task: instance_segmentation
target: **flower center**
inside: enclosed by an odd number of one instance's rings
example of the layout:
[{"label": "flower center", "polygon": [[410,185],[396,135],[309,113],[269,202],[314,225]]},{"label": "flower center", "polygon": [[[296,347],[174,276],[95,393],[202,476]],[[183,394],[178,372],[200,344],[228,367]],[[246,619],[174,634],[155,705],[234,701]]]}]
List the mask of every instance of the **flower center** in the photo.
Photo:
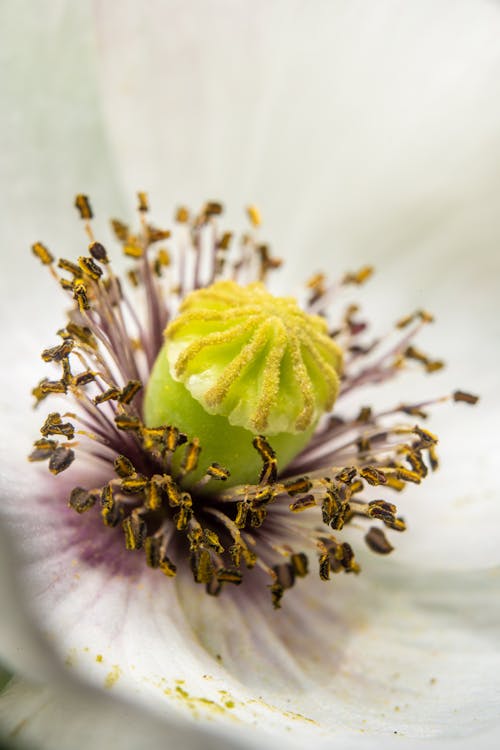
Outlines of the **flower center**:
[{"label": "flower center", "polygon": [[[340,348],[329,336],[324,318],[306,314],[293,298],[274,298],[260,282],[243,287],[232,281],[218,281],[210,286],[193,292],[182,302],[179,316],[170,323],[165,332],[165,343],[154,366],[145,396],[144,409],[146,423],[153,426],[171,420],[186,434],[198,436],[204,448],[204,460],[223,462],[231,477],[229,485],[253,482],[258,472],[258,459],[252,447],[252,439],[257,433],[273,437],[273,446],[282,469],[306,446],[321,414],[332,407],[339,388]],[[191,479],[200,479],[196,472]]]},{"label": "flower center", "polygon": [[[67,502],[78,513],[98,513],[106,527],[122,529],[126,550],[142,551],[147,565],[170,577],[186,562],[196,582],[205,585],[209,594],[218,594],[226,584],[240,584],[247,569],[253,569],[252,578],[270,588],[274,606],[279,607],[283,593],[308,572],[310,560],[316,558],[320,579],[327,580],[332,573],[360,571],[350,545],[338,536],[345,524],[370,522],[364,538],[372,551],[385,555],[393,549],[382,527],[398,532],[406,528],[394,504],[378,495],[379,490],[400,492],[407,482],[419,483],[437,464],[435,435],[413,423],[432,403],[449,399],[473,404],[478,399],[462,391],[427,403],[405,403],[379,412],[365,405],[349,415],[341,398],[367,384],[383,384],[413,364],[431,373],[442,367],[411,344],[418,330],[433,319],[421,310],[396,324],[396,341],[381,352],[379,340],[368,343],[362,339],[366,326],[352,305],[329,327],[326,312],[335,293],[347,284],[360,285],[371,273],[367,268],[329,285],[321,273],[309,281],[303,310],[294,299],[273,297],[264,285],[270,272],[281,264],[256,237],[260,216],[254,207],[248,210],[253,230],[242,237],[239,250],[230,253],[232,234],[217,227],[222,205],[208,202],[195,217],[184,208],[177,210],[175,235],[148,222],[148,199],[139,193],[140,230],[136,232],[115,219],[112,227],[133,267],[126,273],[136,300],[113,270],[106,249],[93,237],[91,204],[84,195],[75,200],[90,240],[88,255],[57,261],[45,246],[36,242],[32,250],[69,297],[73,306],[55,344],[41,352],[43,360],[58,371],[57,378],[44,378],[33,390],[37,404],[54,395],[69,400],[71,410],[47,414],[29,460],[45,461],[54,476],[71,469],[76,457],[83,454],[91,461],[87,485],[74,487]],[[327,415],[336,400],[345,411]],[[412,415],[411,424],[401,423],[401,415]]]}]

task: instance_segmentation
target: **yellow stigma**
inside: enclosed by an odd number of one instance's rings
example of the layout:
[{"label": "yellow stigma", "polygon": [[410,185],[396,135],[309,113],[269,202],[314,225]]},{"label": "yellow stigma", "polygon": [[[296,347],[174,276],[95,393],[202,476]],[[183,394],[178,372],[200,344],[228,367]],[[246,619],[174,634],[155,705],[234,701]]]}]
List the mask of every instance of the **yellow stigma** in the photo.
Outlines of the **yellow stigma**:
[{"label": "yellow stigma", "polygon": [[231,425],[240,426],[254,433],[269,435],[303,432],[316,423],[320,416],[332,407],[338,392],[342,352],[328,334],[326,321],[321,317],[304,313],[293,297],[275,297],[259,282],[243,287],[230,280],[217,282],[211,286],[192,292],[182,303],[179,316],[165,330],[165,349],[171,376],[183,385],[208,413],[225,416]]}]

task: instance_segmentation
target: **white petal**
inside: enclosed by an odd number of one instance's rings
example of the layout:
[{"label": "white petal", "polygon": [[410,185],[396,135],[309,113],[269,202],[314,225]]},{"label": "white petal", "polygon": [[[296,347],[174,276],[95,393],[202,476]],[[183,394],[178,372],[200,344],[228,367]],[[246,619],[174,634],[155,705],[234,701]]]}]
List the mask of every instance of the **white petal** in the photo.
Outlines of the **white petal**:
[{"label": "white petal", "polygon": [[131,0],[119,5],[99,4],[96,14],[105,115],[117,157],[127,189],[147,185],[159,209],[179,200],[201,202],[208,196],[220,196],[235,213],[250,200],[260,203],[266,228],[279,252],[295,257],[296,271],[309,274],[313,265],[323,266],[327,256],[337,268],[339,251],[352,262],[377,259],[383,254],[413,250],[451,214],[480,206],[490,191],[498,189],[500,103],[495,94],[500,68],[498,41],[500,10],[492,3],[465,0],[436,3],[427,0],[403,9],[399,0],[380,0],[367,6],[362,2],[256,2],[153,2],[147,15]]},{"label": "white petal", "polygon": [[89,746],[95,750],[107,750],[111,747],[119,747],[123,750],[155,750],[160,747],[181,747],[186,750],[235,748],[235,738],[226,739],[221,733],[216,735],[211,727],[204,727],[202,731],[192,725],[188,726],[179,721],[169,723],[134,705],[117,699],[98,690],[92,690],[67,678],[55,684],[43,686],[15,679],[0,696],[0,715],[1,737],[10,740],[18,740],[40,750],[88,750]]},{"label": "white petal", "polygon": [[131,574],[128,564],[107,566],[102,544],[110,551],[106,529],[86,541],[85,561],[74,556],[82,553],[82,545],[67,548],[68,537],[76,542],[54,496],[51,508],[40,502],[36,522],[26,514],[30,498],[18,493],[19,510],[10,509],[10,528],[16,517],[22,517],[24,533],[34,532],[23,574],[39,624],[69,669],[92,683],[163,715],[170,711],[227,725],[235,738],[246,737],[247,726],[256,722],[273,738],[292,731],[296,740],[321,742],[336,734],[352,739],[361,731],[381,737],[397,731],[407,737],[426,738],[464,737],[490,729],[497,717],[495,696],[499,688],[498,609],[491,594],[498,588],[498,572],[459,574],[422,573],[385,560],[368,562],[361,578],[340,577],[327,587],[313,577],[287,594],[282,611],[272,612],[267,592],[247,600],[244,589],[234,598],[208,599],[183,575],[176,586],[151,573]]}]

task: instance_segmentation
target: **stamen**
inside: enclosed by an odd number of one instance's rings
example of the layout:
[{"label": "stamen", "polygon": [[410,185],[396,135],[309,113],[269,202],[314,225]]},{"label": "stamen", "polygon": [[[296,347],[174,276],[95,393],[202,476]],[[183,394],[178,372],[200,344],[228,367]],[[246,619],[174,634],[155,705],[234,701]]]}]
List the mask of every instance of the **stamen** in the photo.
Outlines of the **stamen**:
[{"label": "stamen", "polygon": [[[284,594],[308,574],[314,557],[318,576],[325,582],[338,572],[359,573],[353,550],[341,537],[345,526],[363,526],[365,543],[375,554],[386,555],[394,549],[383,529],[400,532],[407,528],[389,494],[419,483],[438,466],[437,436],[406,417],[425,419],[430,408],[445,402],[477,403],[478,397],[462,391],[421,403],[400,403],[384,412],[359,404],[351,416],[343,412],[343,397],[367,384],[384,383],[399,375],[413,360],[430,374],[444,365],[423,353],[413,343],[418,331],[434,318],[420,309],[396,322],[393,344],[387,337],[365,342],[368,324],[353,303],[329,325],[330,304],[346,285],[361,286],[374,272],[368,265],[331,283],[323,272],[311,277],[305,288],[306,312],[291,298],[274,298],[261,283],[281,263],[255,235],[263,220],[256,206],[246,208],[251,227],[236,246],[233,233],[218,227],[223,205],[211,200],[197,213],[180,206],[176,213],[174,231],[150,223],[148,194],[138,192],[139,230],[114,218],[112,228],[132,266],[125,275],[145,300],[146,316],[128,296],[127,284],[113,272],[111,254],[94,238],[90,224],[93,214],[88,197],[79,194],[75,201],[90,243],[77,260],[55,259],[43,243],[36,242],[31,250],[63,289],[72,305],[66,324],[57,333],[62,343],[43,349],[41,359],[59,373],[41,380],[32,391],[37,404],[54,394],[74,401],[77,413],[48,413],[28,460],[46,461],[53,476],[68,471],[82,454],[109,472],[102,486],[96,487],[89,471],[89,488],[75,486],[67,502],[76,513],[99,513],[107,533],[123,534],[123,548],[137,553],[149,567],[173,578],[179,566],[187,566],[209,595],[218,595],[228,587],[265,574],[274,608],[281,608]],[[162,345],[162,332],[167,324],[167,348],[181,399],[191,388],[207,420],[214,415],[242,428],[244,448],[255,462],[255,475],[243,481],[225,458],[238,450],[214,428],[209,443],[171,418],[152,421],[145,418],[151,372]],[[281,441],[303,431],[296,458],[283,462]],[[172,237],[172,249],[160,248],[155,244]]]}]

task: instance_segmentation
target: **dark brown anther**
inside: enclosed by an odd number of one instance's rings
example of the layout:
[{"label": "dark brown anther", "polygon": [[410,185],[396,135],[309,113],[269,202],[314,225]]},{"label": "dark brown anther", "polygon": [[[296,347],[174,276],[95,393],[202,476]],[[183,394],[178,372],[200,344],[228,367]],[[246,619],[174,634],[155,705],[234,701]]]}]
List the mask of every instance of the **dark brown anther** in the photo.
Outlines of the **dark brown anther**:
[{"label": "dark brown anther", "polygon": [[75,487],[72,491],[69,500],[68,505],[79,514],[86,512],[94,506],[99,497],[98,492],[94,491],[90,492],[80,487]]},{"label": "dark brown anther", "polygon": [[366,406],[361,408],[356,418],[356,421],[362,423],[366,423],[370,421],[372,417],[372,411],[371,407],[366,407]]},{"label": "dark brown anther", "polygon": [[328,553],[324,553],[319,556],[319,575],[321,580],[326,581],[330,579],[330,573],[331,569],[330,564],[330,557]]},{"label": "dark brown anther", "polygon": [[365,542],[371,550],[379,554],[388,554],[394,549],[387,539],[383,531],[377,527],[371,527],[365,536]]},{"label": "dark brown anther", "polygon": [[67,385],[64,380],[52,381],[45,379],[40,382],[39,387],[41,393],[43,397],[47,396],[51,394],[62,394],[67,392]]},{"label": "dark brown anther", "polygon": [[163,573],[169,577],[175,576],[176,572],[176,567],[170,560],[165,553],[164,548],[164,539],[162,535],[157,536],[145,538],[144,547],[147,565],[153,568],[159,568]]},{"label": "dark brown anther", "polygon": [[158,568],[160,564],[162,556],[162,546],[163,540],[161,536],[154,536],[145,538],[144,547],[147,565],[152,568]]},{"label": "dark brown anther", "polygon": [[230,568],[220,568],[216,573],[217,580],[222,583],[231,583],[235,585],[241,584],[242,580],[242,573],[238,570]]},{"label": "dark brown anther", "polygon": [[365,437],[360,437],[356,442],[357,449],[359,454],[364,454],[370,451],[371,445],[369,439]]},{"label": "dark brown anther", "polygon": [[118,400],[121,393],[120,389],[116,387],[111,387],[102,393],[98,394],[93,400],[94,404],[98,405],[106,402],[112,400]]},{"label": "dark brown anther", "polygon": [[408,346],[403,355],[408,359],[412,359],[419,362],[425,366],[426,372],[431,373],[439,370],[444,367],[444,362],[437,360],[432,360],[426,355],[417,349],[413,346]]},{"label": "dark brown anther", "polygon": [[211,478],[222,481],[226,481],[230,477],[230,473],[228,470],[217,463],[213,463],[207,468],[207,473]]},{"label": "dark brown anther", "polygon": [[301,552],[292,554],[290,560],[293,567],[294,572],[297,577],[305,577],[308,573],[308,559],[305,553]]},{"label": "dark brown anther", "polygon": [[109,261],[106,250],[102,244],[94,241],[89,246],[89,252],[92,257],[99,262],[103,264],[108,264]]},{"label": "dark brown anther", "polygon": [[83,273],[94,281],[98,281],[103,274],[102,270],[93,259],[85,256],[80,256],[78,259],[79,266]]},{"label": "dark brown anther", "polygon": [[251,498],[251,510],[257,510],[265,506],[269,503],[273,501],[275,497],[275,493],[272,487],[267,485],[263,485],[256,489],[254,493]]},{"label": "dark brown anther", "polygon": [[[356,477],[357,473],[357,467],[345,467],[342,471],[338,473],[335,477],[336,480],[345,484],[351,484],[352,480]],[[352,492],[352,484],[350,488]]]},{"label": "dark brown anther", "polygon": [[64,258],[60,258],[57,264],[60,269],[70,273],[76,278],[80,278],[82,273],[80,267],[74,263]]},{"label": "dark brown anther", "polygon": [[261,457],[263,465],[259,478],[259,483],[262,484],[275,483],[277,479],[277,465],[276,454],[264,436],[260,435],[253,438],[253,445]]},{"label": "dark brown anther", "polygon": [[83,312],[89,309],[90,305],[88,299],[86,287],[84,283],[80,280],[75,280],[73,287],[73,298],[77,301],[80,311]]},{"label": "dark brown anther", "polygon": [[475,405],[479,401],[479,397],[475,395],[459,390],[458,390],[453,393],[453,400],[456,402],[461,402],[466,403],[471,405]]},{"label": "dark brown anther", "polygon": [[165,448],[167,452],[173,453],[177,448],[186,443],[188,439],[186,434],[180,432],[178,428],[173,426],[168,426],[164,428],[164,438]]},{"label": "dark brown anther", "polygon": [[122,528],[124,532],[126,549],[131,551],[141,549],[147,534],[147,526],[143,518],[141,517],[139,509],[134,509],[131,514],[122,521]]},{"label": "dark brown anther", "polygon": [[148,196],[146,192],[141,191],[137,193],[138,203],[138,212],[144,213],[149,211]]},{"label": "dark brown anther", "polygon": [[115,499],[111,485],[107,485],[102,489],[101,496],[101,516],[105,525],[107,526],[114,527],[118,525],[123,519],[124,511],[122,505]]},{"label": "dark brown anther", "polygon": [[78,194],[75,199],[75,206],[78,210],[80,214],[81,220],[89,220],[93,218],[93,214],[89,200],[87,196],[83,194]]},{"label": "dark brown anther", "polygon": [[308,509],[316,506],[316,500],[312,494],[308,494],[301,497],[289,505],[290,510],[295,513],[301,512]]},{"label": "dark brown anther", "polygon": [[79,343],[93,350],[97,350],[98,346],[96,339],[89,328],[84,326],[79,326],[70,322],[66,327],[68,334],[79,341]]},{"label": "dark brown anther", "polygon": [[250,509],[248,503],[244,501],[240,501],[237,505],[237,511],[235,519],[235,524],[237,528],[241,529],[245,528],[248,514]]},{"label": "dark brown anther", "polygon": [[337,548],[337,552],[338,558],[346,572],[350,572],[357,573],[360,571],[360,567],[355,560],[353,551],[349,543],[344,542]]},{"label": "dark brown anther", "polygon": [[276,575],[276,579],[278,584],[284,589],[289,589],[294,585],[295,581],[295,571],[293,566],[289,563],[282,563],[277,565],[273,566],[273,570]]},{"label": "dark brown anther", "polygon": [[398,478],[406,482],[412,482],[410,483],[420,484],[421,480],[421,475],[414,471],[411,471],[402,467],[398,467],[395,471]]},{"label": "dark brown anther", "polygon": [[60,362],[66,357],[70,354],[74,346],[74,342],[71,338],[67,338],[60,345],[56,346],[43,350],[41,355],[42,359],[46,362],[52,362],[50,361]]},{"label": "dark brown anther", "polygon": [[265,520],[267,515],[267,511],[265,507],[256,510],[252,508],[250,510],[250,526],[255,529],[261,527]]},{"label": "dark brown anther", "polygon": [[171,236],[171,232],[172,231],[158,228],[148,224],[147,229],[147,236],[148,242],[152,244],[167,239]]},{"label": "dark brown anther", "polygon": [[344,526],[346,514],[349,512],[349,504],[338,497],[336,492],[337,488],[327,489],[327,494],[324,499],[321,507],[323,522],[336,530],[341,530]]},{"label": "dark brown anther", "polygon": [[369,279],[373,275],[374,269],[373,267],[367,265],[355,272],[346,273],[342,281],[343,285],[350,284],[361,285]]},{"label": "dark brown anther", "polygon": [[37,242],[32,245],[32,251],[35,256],[40,260],[43,265],[49,265],[54,262],[54,258],[46,246],[39,242]]},{"label": "dark brown anther", "polygon": [[136,417],[130,415],[124,414],[117,414],[114,419],[116,425],[118,429],[125,431],[139,431],[141,428],[141,424],[140,420]]},{"label": "dark brown anther", "polygon": [[148,484],[148,479],[141,474],[134,474],[134,475],[123,478],[120,485],[123,492],[127,494],[138,494],[144,491]]},{"label": "dark brown anther", "polygon": [[312,484],[310,479],[306,476],[295,479],[289,480],[284,483],[284,490],[291,498],[298,494],[304,494],[310,491]]},{"label": "dark brown anther", "polygon": [[213,216],[221,215],[223,212],[223,205],[219,202],[212,201],[205,203],[202,210],[202,214],[208,217]]},{"label": "dark brown anther", "polygon": [[56,475],[67,469],[71,465],[75,458],[75,454],[73,450],[63,447],[58,447],[52,454],[49,460],[49,469],[52,474]]},{"label": "dark brown anther", "polygon": [[75,376],[74,381],[74,385],[78,387],[84,386],[95,380],[95,374],[90,371],[85,371]]},{"label": "dark brown anther", "polygon": [[73,378],[69,359],[68,355],[61,360],[62,370],[62,379],[66,387],[74,383],[74,378]]},{"label": "dark brown anther", "polygon": [[416,424],[412,431],[419,437],[418,445],[417,443],[419,449],[426,448],[437,444],[438,440],[437,436],[427,430],[423,429]]},{"label": "dark brown anther", "polygon": [[358,474],[370,484],[370,485],[375,486],[382,484],[386,484],[387,480],[385,474],[381,471],[372,466],[368,466],[360,469]]},{"label": "dark brown anther", "polygon": [[170,475],[165,475],[162,481],[162,485],[165,491],[169,505],[172,507],[176,507],[180,505],[182,501],[181,493],[178,487]]},{"label": "dark brown anther", "polygon": [[46,439],[39,439],[34,444],[34,449],[27,459],[32,462],[43,461],[49,459],[54,452],[58,446],[57,441]]},{"label": "dark brown anther", "polygon": [[205,544],[215,550],[217,553],[222,554],[224,553],[224,548],[221,544],[217,533],[209,529],[204,529],[203,534],[203,540]]},{"label": "dark brown anther", "polygon": [[186,447],[185,453],[181,465],[184,474],[187,474],[195,470],[196,470],[201,449],[200,443],[198,438],[194,438]]},{"label": "dark brown anther", "polygon": [[45,378],[40,381],[39,384],[32,389],[31,392],[36,401],[34,406],[37,407],[41,401],[43,401],[49,394],[44,390],[44,386],[49,381]]},{"label": "dark brown anther", "polygon": [[276,581],[270,588],[272,599],[273,608],[277,609],[281,608],[281,601],[283,597],[284,593],[284,588]]},{"label": "dark brown anther", "polygon": [[[162,506],[162,498],[161,487],[158,481],[153,477],[148,484],[145,491],[145,498],[144,507],[148,510],[154,511],[159,510]],[[161,479],[157,474],[156,479]]]},{"label": "dark brown anther", "polygon": [[195,581],[199,583],[209,584],[211,581],[215,573],[211,558],[210,552],[204,548],[194,554],[191,562]]},{"label": "dark brown anther", "polygon": [[134,380],[130,380],[126,385],[121,391],[118,396],[118,401],[123,404],[130,404],[136,394],[140,391],[142,387],[142,382]]},{"label": "dark brown anther", "polygon": [[224,232],[222,236],[218,239],[217,244],[217,248],[222,251],[226,251],[229,247],[231,243],[233,236],[232,232]]},{"label": "dark brown anther", "polygon": [[430,446],[427,450],[430,464],[433,471],[436,471],[439,465],[439,462],[437,452],[434,446]]},{"label": "dark brown anther", "polygon": [[114,469],[116,473],[119,477],[124,478],[129,477],[135,474],[135,468],[130,460],[126,457],[122,455],[118,455],[114,461]]},{"label": "dark brown anther", "polygon": [[49,435],[64,435],[68,440],[72,440],[74,436],[74,426],[68,422],[63,422],[60,413],[50,413],[47,417],[45,422],[40,429],[41,434],[45,437]]}]

